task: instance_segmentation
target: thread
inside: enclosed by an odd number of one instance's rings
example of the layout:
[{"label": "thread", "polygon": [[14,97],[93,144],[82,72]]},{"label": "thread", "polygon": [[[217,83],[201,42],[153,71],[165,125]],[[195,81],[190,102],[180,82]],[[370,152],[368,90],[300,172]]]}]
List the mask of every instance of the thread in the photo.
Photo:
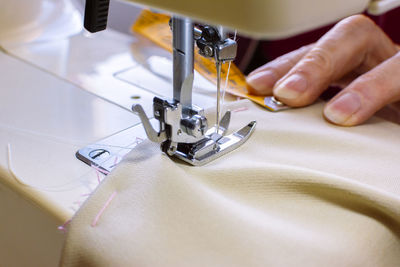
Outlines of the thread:
[{"label": "thread", "polygon": [[102,183],[101,182],[100,176],[100,172],[97,170],[95,170],[96,172],[98,184]]},{"label": "thread", "polygon": [[[229,76],[232,62],[231,60],[228,64],[227,74],[226,76],[225,83],[222,94],[221,103],[221,107],[223,107],[225,98],[226,91],[228,87],[229,81]],[[237,35],[237,30],[235,30],[234,35],[234,36],[233,40],[236,41]],[[221,109],[222,111],[222,108]]]},{"label": "thread", "polygon": [[[8,165],[8,170],[11,175],[15,180],[18,183],[24,186],[43,191],[56,192],[63,192],[70,189],[69,187],[60,189],[69,185],[72,185],[78,181],[83,177],[89,175],[91,171],[86,172],[81,175],[75,179],[67,182],[64,184],[52,186],[39,187],[29,184],[25,182],[18,176],[12,163],[12,152],[11,145],[7,143]],[[18,132],[29,135],[40,137],[44,139],[49,140],[56,143],[65,144],[75,146],[87,146],[88,142],[82,142],[74,140],[73,142],[69,142],[61,138],[50,135],[48,135],[37,132],[19,128],[6,125],[0,123],[0,128],[3,128],[7,130]],[[96,144],[99,146],[103,147],[126,149],[134,149],[135,146],[145,140],[137,136],[134,141],[127,146],[117,146],[105,144]],[[97,170],[106,175],[109,173],[108,171],[99,169]],[[121,132],[131,128],[131,126],[127,128],[120,131]],[[96,168],[95,165],[91,167]]]},{"label": "thread", "polygon": [[75,204],[79,206],[81,206],[82,202],[81,200],[76,200],[78,201],[74,201],[73,204]]},{"label": "thread", "polygon": [[250,108],[247,107],[242,107],[238,108],[232,111],[235,113],[239,112],[246,111]]},{"label": "thread", "polygon": [[[8,156],[8,167],[9,171],[15,180],[20,184],[34,189],[41,190],[46,190],[46,189],[42,188],[34,187],[27,184],[20,179],[13,169],[12,160],[11,144],[7,144]],[[65,233],[67,232],[66,227],[70,222],[72,220],[68,220],[62,225],[57,228],[59,230]],[[81,200],[78,200],[73,202],[73,204],[75,204],[79,206],[81,206],[82,202]],[[82,194],[81,196],[87,195],[88,196],[91,194]],[[100,178],[98,174],[98,177],[99,184],[100,182]],[[48,192],[49,190],[47,189]]]},{"label": "thread", "polygon": [[[79,147],[83,147],[87,146],[89,142],[76,140],[68,141],[62,138],[51,135],[45,134],[38,132],[11,126],[3,124],[0,123],[0,128],[3,128],[7,130],[23,133],[24,134],[36,136],[57,143],[75,146]],[[134,145],[138,144],[136,140],[135,141],[127,146],[120,146],[105,144],[98,144],[99,146],[106,147],[114,148],[129,149],[133,149],[132,145]],[[119,133],[129,129],[133,127],[131,126],[118,132]],[[143,139],[137,137],[136,139],[139,139],[143,141]]]},{"label": "thread", "polygon": [[102,169],[97,166],[93,164],[89,165],[95,170],[106,175],[110,174],[108,173],[110,172],[104,169]]},{"label": "thread", "polygon": [[72,220],[70,219],[68,220],[62,225],[57,227],[57,229],[61,231],[65,234],[67,233],[67,229],[66,227],[70,224]]},{"label": "thread", "polygon": [[119,158],[116,154],[115,159],[113,165],[112,165],[108,168],[113,169],[115,166],[116,168],[116,164],[117,165],[119,161]]},{"label": "thread", "polygon": [[97,178],[98,183],[99,185],[101,181],[100,176],[100,172],[92,163],[91,167],[95,170]]},{"label": "thread", "polygon": [[79,180],[81,180],[81,178],[86,176],[89,175],[92,170],[84,173],[83,175],[79,176],[76,180],[70,181],[64,184],[51,187],[39,187],[31,185],[22,180],[17,173],[13,165],[12,149],[11,144],[7,143],[7,154],[8,152],[7,158],[8,170],[11,175],[17,183],[23,186],[27,187],[41,191],[56,192],[65,192],[67,189],[66,188],[60,189],[61,188],[74,183]]},{"label": "thread", "polygon": [[94,219],[91,224],[92,227],[95,227],[97,224],[100,218],[106,209],[110,204],[112,200],[113,200],[117,193],[117,191],[114,191],[112,194],[101,209],[98,213]]}]

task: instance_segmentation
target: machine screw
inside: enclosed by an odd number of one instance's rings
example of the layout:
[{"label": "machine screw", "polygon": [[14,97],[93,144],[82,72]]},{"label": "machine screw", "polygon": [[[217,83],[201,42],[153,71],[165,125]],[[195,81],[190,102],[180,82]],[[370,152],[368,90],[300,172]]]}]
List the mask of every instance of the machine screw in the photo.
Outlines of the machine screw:
[{"label": "machine screw", "polygon": [[208,57],[212,57],[213,55],[213,49],[212,47],[207,45],[208,46],[205,46],[203,50],[204,56]]},{"label": "machine screw", "polygon": [[89,157],[93,159],[94,160],[100,160],[108,158],[110,156],[110,152],[104,149],[94,149],[96,150],[92,150],[89,154]]}]

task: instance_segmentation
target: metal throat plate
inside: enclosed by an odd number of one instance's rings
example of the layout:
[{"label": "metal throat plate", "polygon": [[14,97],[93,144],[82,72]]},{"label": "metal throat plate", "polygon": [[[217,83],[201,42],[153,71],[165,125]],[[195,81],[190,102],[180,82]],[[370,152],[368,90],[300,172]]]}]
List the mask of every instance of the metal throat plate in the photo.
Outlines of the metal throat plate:
[{"label": "metal throat plate", "polygon": [[[76,157],[85,163],[106,175],[113,170],[118,163],[133,149],[140,143],[147,138],[147,137],[143,129],[142,123],[121,131],[113,135],[103,139],[93,144],[91,144],[81,149],[76,152]],[[155,119],[150,121],[154,123]]]}]

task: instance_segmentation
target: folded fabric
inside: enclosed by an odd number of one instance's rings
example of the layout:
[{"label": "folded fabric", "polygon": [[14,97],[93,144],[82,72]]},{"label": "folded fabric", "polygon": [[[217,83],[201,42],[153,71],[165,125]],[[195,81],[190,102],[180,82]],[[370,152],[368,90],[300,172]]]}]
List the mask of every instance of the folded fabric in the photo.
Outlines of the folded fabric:
[{"label": "folded fabric", "polygon": [[271,113],[247,101],[239,101],[229,106],[233,113],[231,130],[238,129],[252,120],[257,120],[257,127],[253,135],[243,146],[215,161],[201,167],[193,167],[162,154],[157,144],[146,141],[133,150],[99,187],[77,213],[70,226],[63,254],[61,266],[299,266],[400,266],[400,126],[374,117],[362,126],[346,128],[332,125],[322,119],[322,102],[306,108]]}]

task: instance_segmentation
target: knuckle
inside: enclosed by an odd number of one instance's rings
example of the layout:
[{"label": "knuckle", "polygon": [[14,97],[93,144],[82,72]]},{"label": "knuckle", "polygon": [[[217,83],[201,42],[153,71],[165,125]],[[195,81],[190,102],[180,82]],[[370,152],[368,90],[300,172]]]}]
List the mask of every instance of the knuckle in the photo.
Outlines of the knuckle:
[{"label": "knuckle", "polygon": [[368,32],[371,31],[376,31],[378,27],[377,26],[373,20],[372,20],[368,17],[362,14],[357,14],[359,15],[354,15],[344,19],[338,23],[338,26],[350,31],[360,31],[360,29]]},{"label": "knuckle", "polygon": [[300,55],[305,54],[311,50],[315,45],[313,42],[312,44],[310,44],[302,46],[296,50],[290,53],[295,53]]},{"label": "knuckle", "polygon": [[306,45],[302,46],[299,48],[281,56],[275,59],[276,60],[281,60],[282,62],[285,61],[286,63],[290,63],[293,65],[295,65],[305,54],[309,52],[314,45],[315,44],[308,44],[310,45]]},{"label": "knuckle", "polygon": [[275,83],[281,75],[278,67],[276,66],[268,66],[265,70],[265,71],[269,71],[271,74],[274,80]]},{"label": "knuckle", "polygon": [[297,61],[295,60],[291,57],[285,57],[280,59],[280,64],[287,66],[289,68],[291,68],[297,64]]},{"label": "knuckle", "polygon": [[331,54],[326,49],[319,47],[314,47],[303,59],[303,64],[309,66],[311,66],[315,72],[319,73],[323,72],[325,77],[326,76],[331,77],[333,73],[333,62]]},{"label": "knuckle", "polygon": [[282,56],[277,58],[271,62],[267,64],[265,70],[267,70],[269,71],[277,78],[281,77],[287,73],[296,63],[289,57]]},{"label": "knuckle", "polygon": [[354,23],[363,24],[372,24],[374,23],[370,18],[365,15],[361,14],[356,14],[358,15],[353,15],[347,18],[350,21]]}]

